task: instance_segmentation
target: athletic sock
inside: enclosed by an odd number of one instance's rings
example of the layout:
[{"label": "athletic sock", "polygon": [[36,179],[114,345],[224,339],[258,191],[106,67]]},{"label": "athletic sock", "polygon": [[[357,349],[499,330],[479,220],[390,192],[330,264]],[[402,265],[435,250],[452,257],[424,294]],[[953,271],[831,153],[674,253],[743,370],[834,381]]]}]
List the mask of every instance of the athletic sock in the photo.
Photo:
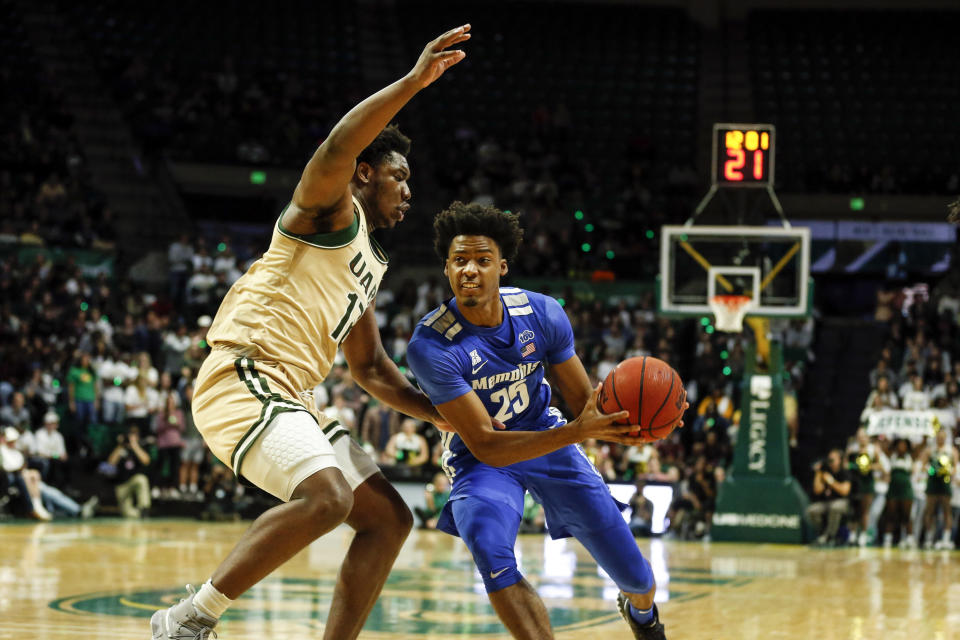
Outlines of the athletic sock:
[{"label": "athletic sock", "polygon": [[193,602],[194,606],[202,613],[218,620],[223,614],[228,607],[232,604],[233,600],[229,599],[213,586],[211,580],[207,580],[202,586],[195,596]]},{"label": "athletic sock", "polygon": [[628,610],[632,619],[642,625],[648,625],[653,619],[653,607],[646,610],[640,610],[636,608],[630,603],[628,601]]}]

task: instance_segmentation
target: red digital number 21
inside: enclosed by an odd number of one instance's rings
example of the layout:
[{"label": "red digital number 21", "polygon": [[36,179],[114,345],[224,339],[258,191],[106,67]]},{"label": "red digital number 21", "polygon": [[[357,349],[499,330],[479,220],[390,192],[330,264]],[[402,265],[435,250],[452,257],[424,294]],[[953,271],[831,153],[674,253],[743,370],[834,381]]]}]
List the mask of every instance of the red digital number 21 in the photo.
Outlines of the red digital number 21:
[{"label": "red digital number 21", "polygon": [[741,149],[727,149],[727,155],[731,158],[724,163],[724,177],[730,181],[742,181],[744,177],[741,171],[745,164],[745,152]]}]

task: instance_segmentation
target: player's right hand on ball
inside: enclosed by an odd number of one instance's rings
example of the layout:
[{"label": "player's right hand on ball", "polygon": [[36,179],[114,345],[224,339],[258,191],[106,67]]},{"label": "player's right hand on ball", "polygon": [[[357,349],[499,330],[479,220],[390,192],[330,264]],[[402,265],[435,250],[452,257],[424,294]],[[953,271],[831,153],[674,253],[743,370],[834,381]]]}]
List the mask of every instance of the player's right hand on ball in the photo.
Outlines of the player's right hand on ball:
[{"label": "player's right hand on ball", "polygon": [[583,433],[583,438],[594,438],[615,441],[632,431],[636,431],[640,428],[636,425],[618,424],[613,423],[629,419],[629,412],[625,410],[608,414],[602,413],[598,407],[598,400],[602,387],[602,383],[598,383],[586,405],[577,420],[579,427]]},{"label": "player's right hand on ball", "polygon": [[465,58],[466,54],[463,50],[445,50],[450,46],[470,39],[470,33],[471,25],[465,24],[443,34],[426,45],[417,62],[408,75],[417,85],[421,89],[427,87],[436,80],[450,67],[456,64]]}]

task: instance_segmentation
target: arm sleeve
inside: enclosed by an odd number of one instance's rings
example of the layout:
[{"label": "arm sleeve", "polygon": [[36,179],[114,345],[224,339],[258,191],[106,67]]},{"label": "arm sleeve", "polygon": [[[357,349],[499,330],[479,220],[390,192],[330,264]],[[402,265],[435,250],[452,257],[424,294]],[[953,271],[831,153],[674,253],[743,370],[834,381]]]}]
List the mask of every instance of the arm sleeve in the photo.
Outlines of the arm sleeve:
[{"label": "arm sleeve", "polygon": [[559,303],[553,297],[543,295],[545,311],[545,321],[544,325],[547,341],[546,350],[548,363],[555,364],[565,362],[575,354],[573,331],[568,318]]},{"label": "arm sleeve", "polygon": [[408,344],[407,360],[421,389],[426,393],[432,404],[439,405],[464,395],[472,390],[464,376],[454,348],[442,348],[428,340],[415,338]]}]

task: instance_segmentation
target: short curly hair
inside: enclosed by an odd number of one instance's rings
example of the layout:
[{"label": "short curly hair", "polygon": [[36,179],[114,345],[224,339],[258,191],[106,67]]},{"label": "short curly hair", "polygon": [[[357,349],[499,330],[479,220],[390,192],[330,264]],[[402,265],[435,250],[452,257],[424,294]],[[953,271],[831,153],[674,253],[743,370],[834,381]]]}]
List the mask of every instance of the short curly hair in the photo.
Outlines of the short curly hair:
[{"label": "short curly hair", "polygon": [[377,136],[357,157],[357,163],[364,162],[375,167],[384,161],[391,152],[396,152],[405,157],[409,154],[411,146],[411,140],[400,131],[398,125],[392,124],[383,129]]},{"label": "short curly hair", "polygon": [[515,257],[523,238],[523,230],[520,226],[518,215],[504,211],[492,206],[454,201],[448,208],[438,213],[434,220],[434,249],[439,258],[444,262],[448,258],[449,248],[454,238],[459,235],[473,235],[489,237],[497,244],[503,258],[509,261]]}]

